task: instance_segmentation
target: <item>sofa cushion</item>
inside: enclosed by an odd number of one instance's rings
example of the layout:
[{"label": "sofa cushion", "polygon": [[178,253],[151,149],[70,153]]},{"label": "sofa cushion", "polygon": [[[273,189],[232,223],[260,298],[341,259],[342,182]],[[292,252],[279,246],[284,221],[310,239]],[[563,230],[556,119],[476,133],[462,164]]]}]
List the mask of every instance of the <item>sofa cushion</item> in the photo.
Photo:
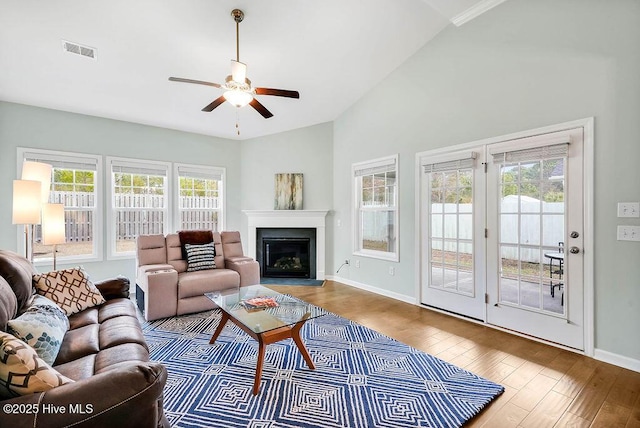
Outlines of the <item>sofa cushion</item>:
[{"label": "sofa cushion", "polygon": [[0,330],[6,330],[7,322],[17,316],[18,304],[16,296],[10,286],[4,278],[0,277]]},{"label": "sofa cushion", "polygon": [[100,351],[99,334],[99,324],[91,324],[68,331],[65,336],[56,359],[54,365],[64,364],[64,363],[84,357],[88,355],[95,354]]},{"label": "sofa cushion", "polygon": [[137,312],[134,304],[131,300],[123,298],[111,300],[98,308],[98,322],[103,323],[109,319],[117,317],[125,316],[137,318]]},{"label": "sofa cushion", "polygon": [[166,237],[167,259],[167,263],[171,265],[178,273],[185,272],[187,268],[187,264],[186,259],[183,259],[182,254],[182,246],[180,242],[179,235],[176,233],[172,234],[168,234]]},{"label": "sofa cushion", "polygon": [[122,316],[111,318],[100,324],[99,333],[99,341],[101,351],[112,347],[129,343],[133,343],[141,345],[146,349],[147,345],[138,320],[135,317]]},{"label": "sofa cushion", "polygon": [[123,364],[129,364],[133,361],[145,362],[149,361],[149,353],[145,346],[135,343],[126,343],[121,345],[120,345],[100,351],[96,356],[94,370],[94,374],[96,374],[113,369],[114,369]]},{"label": "sofa cushion", "polygon": [[30,346],[8,333],[0,332],[0,396],[7,398],[45,391],[61,385],[73,382],[74,381],[62,375],[43,361]]},{"label": "sofa cushion", "polygon": [[180,273],[178,277],[178,298],[180,299],[197,296],[202,296],[205,292],[216,291],[235,287],[239,287],[240,277],[238,273],[232,270],[226,269],[217,269],[212,270]]},{"label": "sofa cushion", "polygon": [[63,311],[53,302],[44,296],[36,295],[33,299],[32,304],[17,318],[9,321],[7,327],[7,331],[33,348],[39,356],[48,364],[52,364],[55,360],[66,332],[69,328],[69,322],[67,317]]},{"label": "sofa cushion", "polygon": [[105,302],[104,297],[90,280],[82,268],[75,268],[34,275],[33,280],[38,293],[53,300],[68,315],[72,315],[88,308],[96,306]]},{"label": "sofa cushion", "polygon": [[95,361],[97,354],[91,354],[84,357],[69,361],[62,364],[56,364],[54,367],[60,374],[76,381],[88,378],[94,375]]},{"label": "sofa cushion", "polygon": [[225,255],[225,259],[229,259],[233,257],[237,257],[250,258],[244,255],[242,246],[240,233],[237,231],[224,231],[220,233],[221,237],[222,246],[224,250]]},{"label": "sofa cushion", "polygon": [[164,235],[159,234],[157,235],[142,235],[138,236],[136,244],[137,246],[137,250],[138,266],[156,264],[166,264],[166,247]]},{"label": "sofa cushion", "polygon": [[215,258],[215,247],[212,241],[210,243],[198,245],[199,244],[185,244],[184,247],[187,254],[187,272],[192,272],[202,270],[216,269]]},{"label": "sofa cushion", "polygon": [[13,252],[4,250],[0,250],[0,276],[4,278],[11,288],[17,299],[17,313],[21,312],[29,305],[33,292],[32,276],[37,273],[32,264],[25,258]]}]

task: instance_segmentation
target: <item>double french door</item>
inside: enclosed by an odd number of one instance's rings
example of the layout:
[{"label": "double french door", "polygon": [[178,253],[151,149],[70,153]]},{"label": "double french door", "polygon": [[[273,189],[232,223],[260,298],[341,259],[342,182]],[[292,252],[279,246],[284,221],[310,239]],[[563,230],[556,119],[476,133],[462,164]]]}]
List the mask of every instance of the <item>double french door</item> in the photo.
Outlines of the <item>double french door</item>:
[{"label": "double french door", "polygon": [[577,349],[584,349],[584,287],[583,268],[584,226],[583,127],[475,146],[446,153],[422,153],[418,158],[420,169],[421,303],[505,328]]}]

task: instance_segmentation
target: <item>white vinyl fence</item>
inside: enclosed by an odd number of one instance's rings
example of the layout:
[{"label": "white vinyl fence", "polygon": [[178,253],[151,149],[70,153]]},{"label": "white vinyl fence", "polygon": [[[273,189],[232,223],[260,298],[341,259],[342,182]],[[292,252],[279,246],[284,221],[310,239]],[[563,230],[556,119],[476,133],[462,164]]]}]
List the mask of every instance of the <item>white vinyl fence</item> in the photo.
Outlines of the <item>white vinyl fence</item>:
[{"label": "white vinyl fence", "polygon": [[[558,249],[558,243],[564,239],[564,202],[547,203],[533,198],[525,197],[520,198],[520,211],[518,215],[518,197],[513,195],[503,198],[501,210],[502,214],[500,236],[500,240],[502,244],[502,258],[513,259],[518,259],[518,249],[516,244],[546,247],[542,252]],[[471,204],[448,204],[433,204],[434,212],[443,212],[446,217],[449,213],[452,221],[438,221],[432,222],[432,236],[443,236],[447,239],[454,239],[458,236],[465,237],[472,237],[473,219],[471,215],[460,215],[457,223],[454,216],[458,207],[459,213],[471,213]],[[532,250],[519,255],[523,261],[538,263],[545,260],[540,251]],[[441,249],[437,240],[433,243],[434,249]],[[460,246],[460,252],[464,253],[464,246]]]},{"label": "white vinyl fence", "polygon": [[[123,194],[115,196],[117,240],[132,240],[142,234],[164,234],[163,225],[165,220],[164,205],[164,195],[141,195]],[[92,241],[93,210],[95,206],[95,193],[83,192],[51,191],[51,199],[52,203],[61,203],[65,205],[65,228],[66,242],[88,242]],[[211,197],[180,197],[180,216],[182,229],[201,228],[217,230],[220,205],[220,199]],[[37,228],[36,242],[40,239],[40,228]]]}]

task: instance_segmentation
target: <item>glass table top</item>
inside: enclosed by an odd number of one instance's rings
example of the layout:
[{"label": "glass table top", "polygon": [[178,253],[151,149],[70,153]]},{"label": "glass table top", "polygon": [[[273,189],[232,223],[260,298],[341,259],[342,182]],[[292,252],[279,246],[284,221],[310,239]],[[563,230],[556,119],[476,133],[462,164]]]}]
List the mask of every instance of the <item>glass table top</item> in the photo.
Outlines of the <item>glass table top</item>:
[{"label": "glass table top", "polygon": [[[329,312],[319,307],[259,285],[240,287],[240,288],[207,293],[204,294],[215,303],[224,311],[254,332],[258,334],[286,326],[291,326],[305,319],[317,318]],[[272,298],[278,306],[252,309],[247,309],[244,305],[247,300],[264,297]]]}]

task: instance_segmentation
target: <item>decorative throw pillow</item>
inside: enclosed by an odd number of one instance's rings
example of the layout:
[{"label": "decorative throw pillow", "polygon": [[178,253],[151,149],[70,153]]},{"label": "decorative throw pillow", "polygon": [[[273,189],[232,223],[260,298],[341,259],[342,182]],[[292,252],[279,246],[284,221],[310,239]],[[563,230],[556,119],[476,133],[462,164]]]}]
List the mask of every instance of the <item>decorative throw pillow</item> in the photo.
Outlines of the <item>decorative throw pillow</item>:
[{"label": "decorative throw pillow", "polygon": [[30,346],[6,332],[0,332],[0,397],[9,398],[48,390],[74,381],[62,375],[43,361]]},{"label": "decorative throw pillow", "polygon": [[30,306],[19,317],[9,321],[7,325],[7,331],[33,348],[41,359],[51,365],[55,361],[63,340],[65,334],[69,327],[69,322],[65,313],[51,300],[43,296],[36,294]]},{"label": "decorative throw pillow", "polygon": [[189,244],[185,244],[185,249],[187,253],[187,272],[212,269],[216,269],[215,260],[215,246],[213,242],[206,244],[199,245]]},{"label": "decorative throw pillow", "polygon": [[[186,230],[184,231],[179,231],[178,234],[181,245],[182,257],[185,260],[187,260],[187,256],[185,244],[189,244],[196,245],[207,244],[213,242],[213,232],[210,230]],[[214,249],[215,252],[215,246]]]},{"label": "decorative throw pillow", "polygon": [[33,280],[35,286],[38,293],[50,299],[58,305],[65,313],[68,316],[86,309],[95,306],[105,303],[105,299],[89,278],[82,268],[69,269],[34,275]]}]

